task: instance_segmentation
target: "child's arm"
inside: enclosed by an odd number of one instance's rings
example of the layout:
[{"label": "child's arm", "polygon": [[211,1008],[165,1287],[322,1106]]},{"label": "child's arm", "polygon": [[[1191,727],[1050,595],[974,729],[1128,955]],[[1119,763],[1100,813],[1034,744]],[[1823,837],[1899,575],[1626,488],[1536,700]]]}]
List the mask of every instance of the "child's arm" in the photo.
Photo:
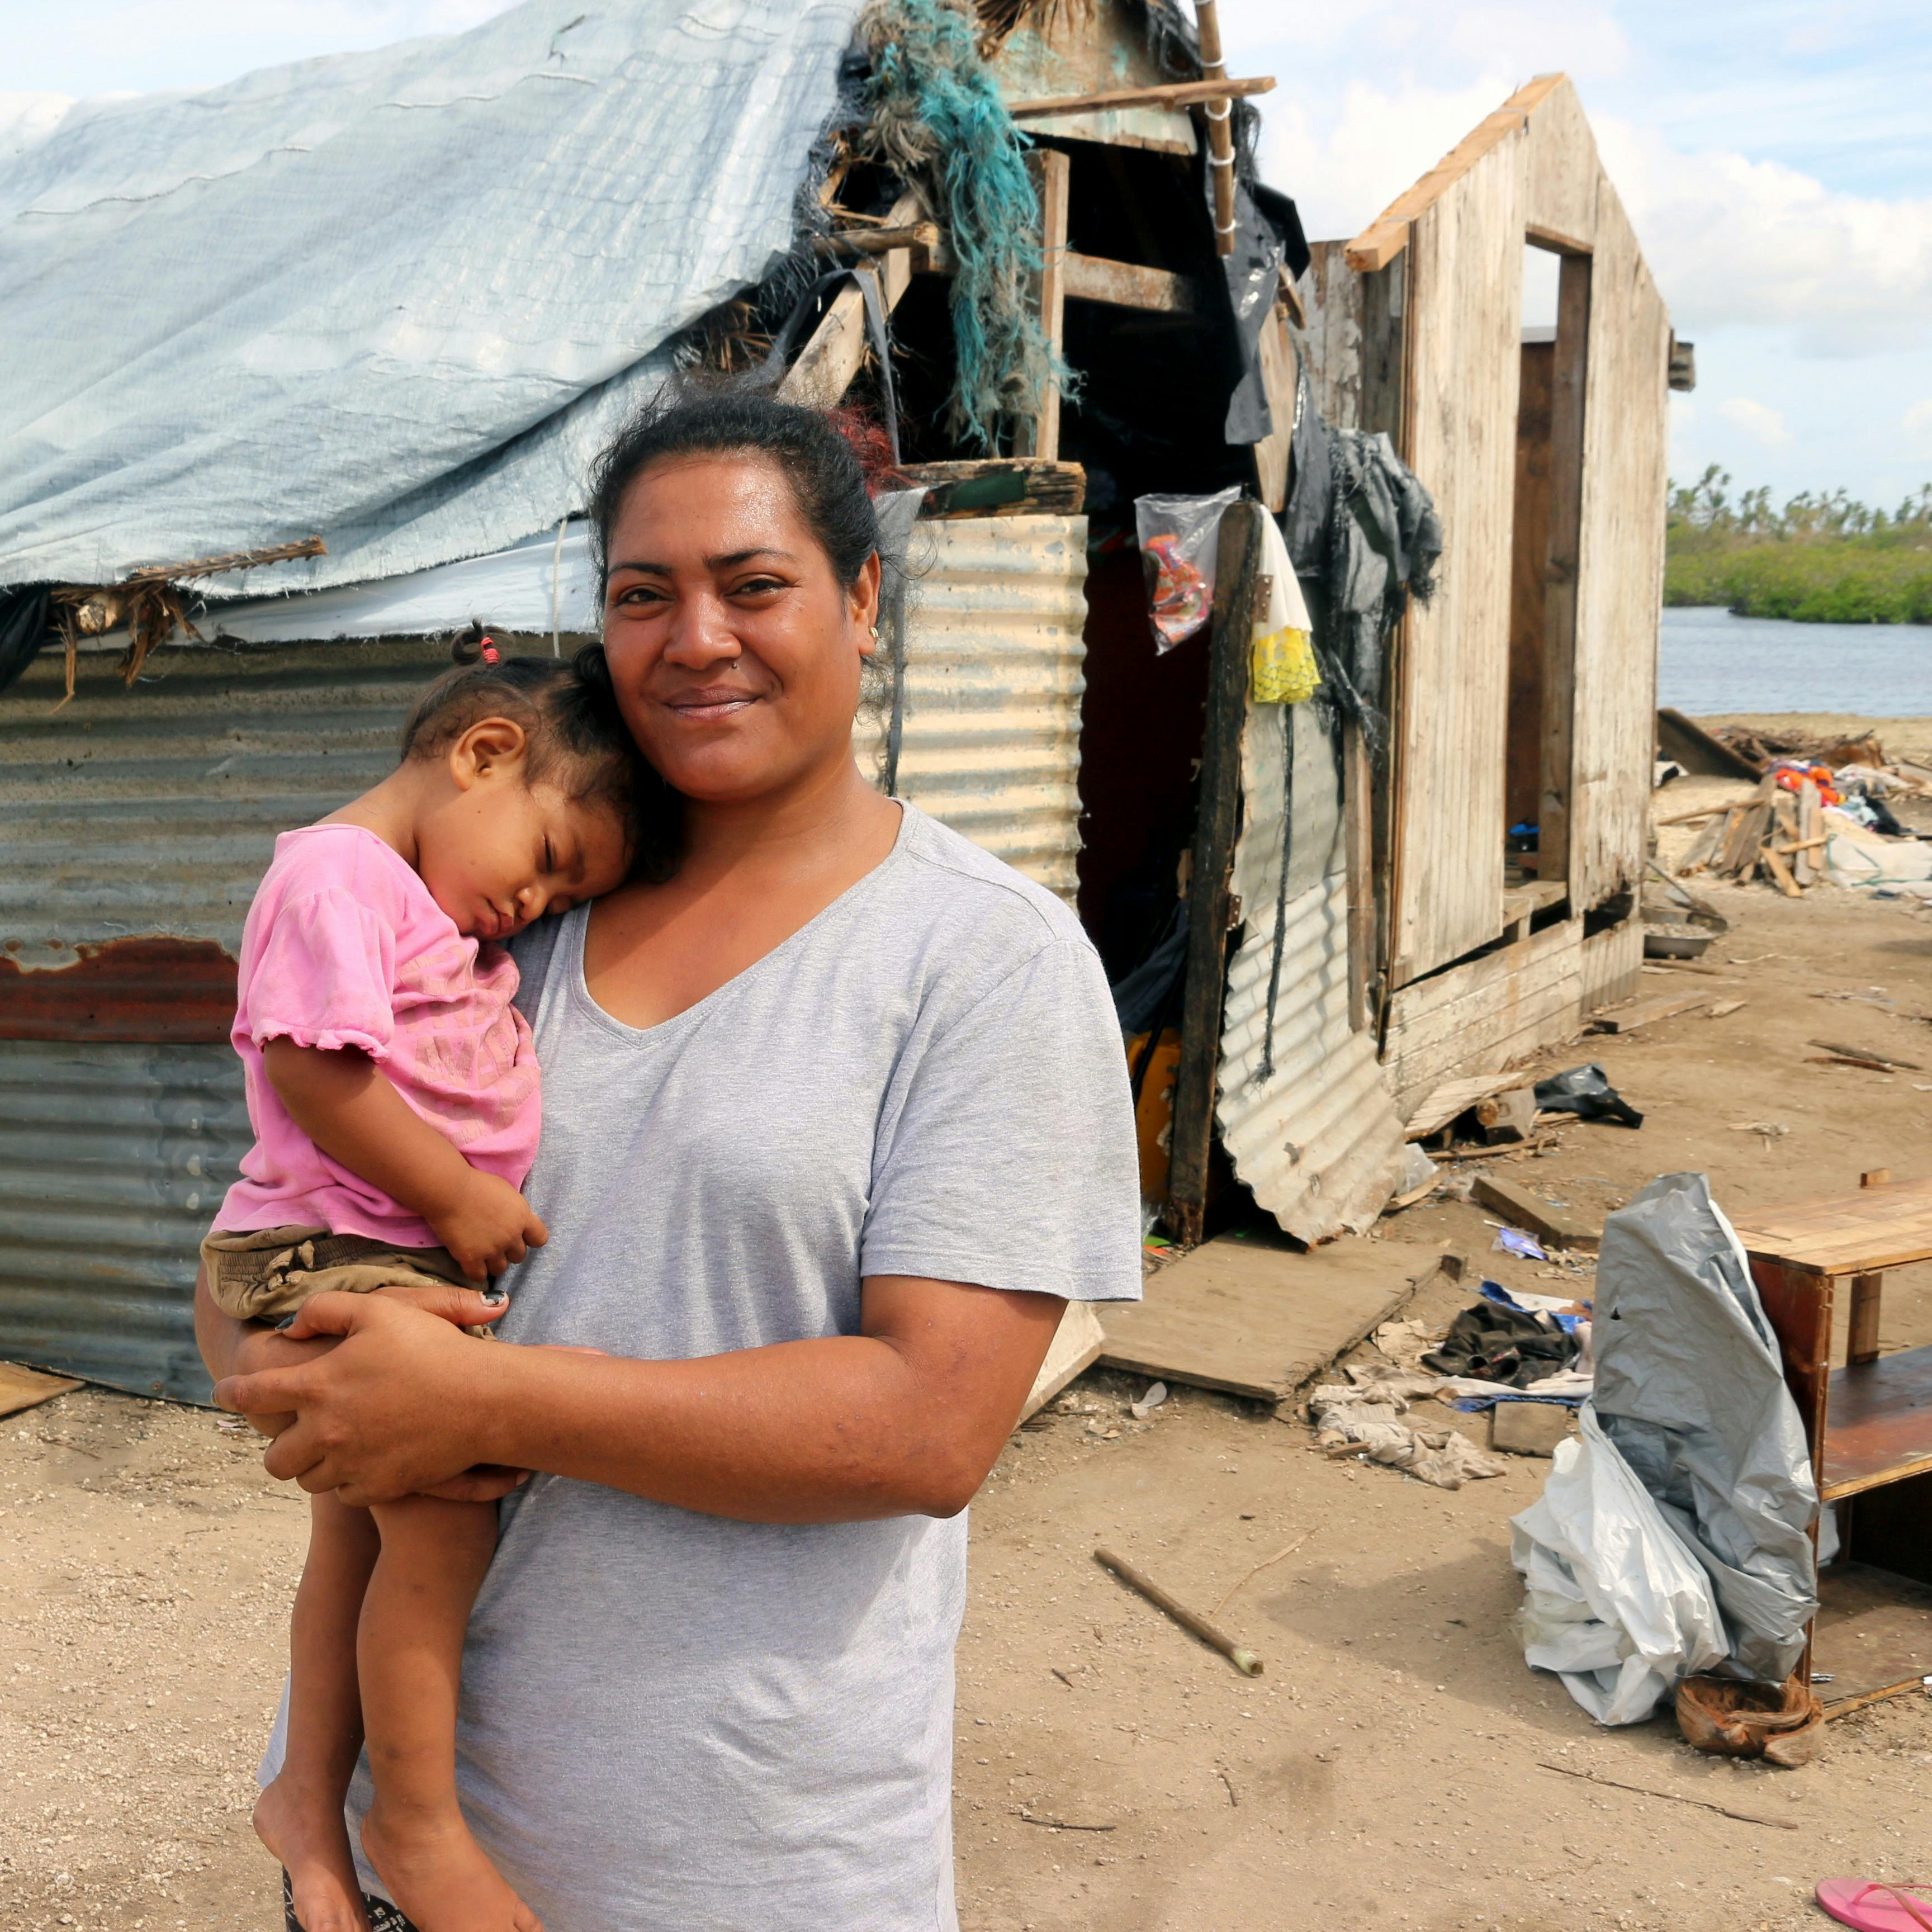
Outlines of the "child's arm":
[{"label": "child's arm", "polygon": [[547,1230],[519,1192],[498,1178],[472,1168],[450,1141],[412,1110],[367,1054],[355,1048],[330,1049],[304,1047],[280,1036],[265,1042],[262,1057],[267,1078],[296,1124],[324,1153],[425,1220],[465,1272],[479,1282],[494,1276],[547,1240]]}]

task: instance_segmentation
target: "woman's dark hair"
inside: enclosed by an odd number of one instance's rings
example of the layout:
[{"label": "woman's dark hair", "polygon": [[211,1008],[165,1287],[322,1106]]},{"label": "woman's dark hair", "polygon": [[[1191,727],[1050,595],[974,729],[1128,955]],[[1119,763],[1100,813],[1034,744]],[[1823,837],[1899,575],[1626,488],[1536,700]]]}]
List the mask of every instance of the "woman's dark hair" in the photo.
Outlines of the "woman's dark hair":
[{"label": "woman's dark hair", "polygon": [[521,726],[528,736],[526,773],[528,782],[556,784],[572,802],[590,802],[616,810],[625,824],[633,875],[662,880],[674,869],[681,827],[680,803],[638,750],[620,711],[602,645],[592,643],[568,658],[518,656],[460,665],[442,674],[422,694],[403,729],[400,748],[402,760],[436,758],[472,725],[490,717],[506,717]]},{"label": "woman's dark hair", "polygon": [[608,573],[610,536],[627,490],[646,469],[662,459],[694,455],[752,454],[766,458],[784,475],[801,514],[828,559],[840,585],[849,590],[878,546],[879,533],[865,470],[848,436],[835,420],[812,410],[776,400],[767,392],[740,386],[706,392],[668,392],[647,406],[606,448],[596,465],[588,510],[600,578]]}]

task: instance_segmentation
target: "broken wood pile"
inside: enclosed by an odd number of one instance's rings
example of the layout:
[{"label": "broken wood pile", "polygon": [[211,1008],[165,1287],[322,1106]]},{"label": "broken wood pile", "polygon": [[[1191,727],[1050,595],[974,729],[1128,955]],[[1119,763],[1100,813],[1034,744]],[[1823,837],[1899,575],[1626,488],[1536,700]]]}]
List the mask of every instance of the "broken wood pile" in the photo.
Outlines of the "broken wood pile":
[{"label": "broken wood pile", "polygon": [[1731,806],[1720,817],[1714,814],[1676,868],[1680,878],[1702,870],[1744,883],[1761,874],[1786,896],[1795,898],[1823,877],[1822,855],[1826,842],[1822,800],[1816,782],[1807,777],[1795,794],[1779,786],[1774,776],[1765,777],[1750,799]]}]

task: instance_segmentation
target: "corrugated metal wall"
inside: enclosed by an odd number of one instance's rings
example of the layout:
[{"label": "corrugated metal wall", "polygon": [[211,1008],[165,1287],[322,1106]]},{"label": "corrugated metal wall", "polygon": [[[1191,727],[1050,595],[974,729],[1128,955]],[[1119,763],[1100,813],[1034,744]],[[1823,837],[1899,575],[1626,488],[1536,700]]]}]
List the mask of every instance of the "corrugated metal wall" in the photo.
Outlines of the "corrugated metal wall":
[{"label": "corrugated metal wall", "polygon": [[[1311,1244],[1371,1224],[1394,1192],[1402,1171],[1405,1136],[1371,1034],[1351,1030],[1348,998],[1348,894],[1337,766],[1331,741],[1312,707],[1250,705],[1242,735],[1243,826],[1235,854],[1232,885],[1241,909],[1240,944],[1228,971],[1216,1118],[1236,1173],[1288,1232]],[[1286,784],[1289,733],[1294,753],[1292,789]]]},{"label": "corrugated metal wall", "polygon": [[[162,652],[152,681],[124,691],[107,656],[84,658],[76,699],[60,708],[60,667],[45,658],[0,700],[0,962],[41,970],[73,968],[77,950],[151,934],[236,950],[247,907],[278,832],[328,812],[390,770],[400,723],[420,686],[448,662],[446,650],[418,640]],[[238,1064],[226,1046],[0,1040],[0,1352],[140,1392],[205,1400],[207,1391],[189,1322],[196,1246],[249,1142]],[[900,794],[1069,898],[1078,844],[1077,777],[1085,564],[1084,519],[1038,516],[920,525],[914,560],[922,569],[911,608]],[[879,732],[870,724],[855,736],[869,771]]]},{"label": "corrugated metal wall", "polygon": [[[1086,520],[1082,517],[1024,516],[923,523],[916,526],[910,562],[915,574],[908,626],[904,731],[897,792],[1070,902],[1076,890],[1076,862],[1079,847],[1078,743],[1084,652]],[[883,754],[884,720],[868,721],[858,735],[862,768],[872,773]]]}]

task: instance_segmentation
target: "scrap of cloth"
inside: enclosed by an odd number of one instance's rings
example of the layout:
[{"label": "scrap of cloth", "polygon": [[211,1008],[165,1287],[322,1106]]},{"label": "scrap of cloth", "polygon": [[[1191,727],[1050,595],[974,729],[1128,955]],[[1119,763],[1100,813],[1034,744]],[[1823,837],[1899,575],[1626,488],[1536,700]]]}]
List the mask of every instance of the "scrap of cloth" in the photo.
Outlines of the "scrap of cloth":
[{"label": "scrap of cloth", "polygon": [[[1088,1300],[1137,1299],[1141,1278],[1138,1174],[1126,1060],[1100,959],[1065,904],[914,808],[887,860],[790,939],[694,1006],[648,1030],[626,1026],[596,1004],[581,970],[587,909],[536,924],[514,948],[548,1093],[543,1140],[526,1192],[550,1240],[502,1280],[512,1297],[506,1343],[578,1345],[659,1362],[860,1334],[865,1279],[886,1275]],[[471,1618],[462,1672],[457,1775],[465,1813],[482,1844],[550,1932],[954,1930],[951,1817],[953,1652],[965,1594],[966,1516],[808,1523],[740,1521],[683,1510],[596,1483],[540,1473],[500,1505],[500,1543]]]},{"label": "scrap of cloth", "polygon": [[1420,1358],[1424,1366],[1443,1376],[1468,1378],[1523,1389],[1568,1367],[1580,1354],[1580,1343],[1546,1316],[1516,1310],[1486,1300],[1462,1310],[1452,1322],[1442,1345]]}]

